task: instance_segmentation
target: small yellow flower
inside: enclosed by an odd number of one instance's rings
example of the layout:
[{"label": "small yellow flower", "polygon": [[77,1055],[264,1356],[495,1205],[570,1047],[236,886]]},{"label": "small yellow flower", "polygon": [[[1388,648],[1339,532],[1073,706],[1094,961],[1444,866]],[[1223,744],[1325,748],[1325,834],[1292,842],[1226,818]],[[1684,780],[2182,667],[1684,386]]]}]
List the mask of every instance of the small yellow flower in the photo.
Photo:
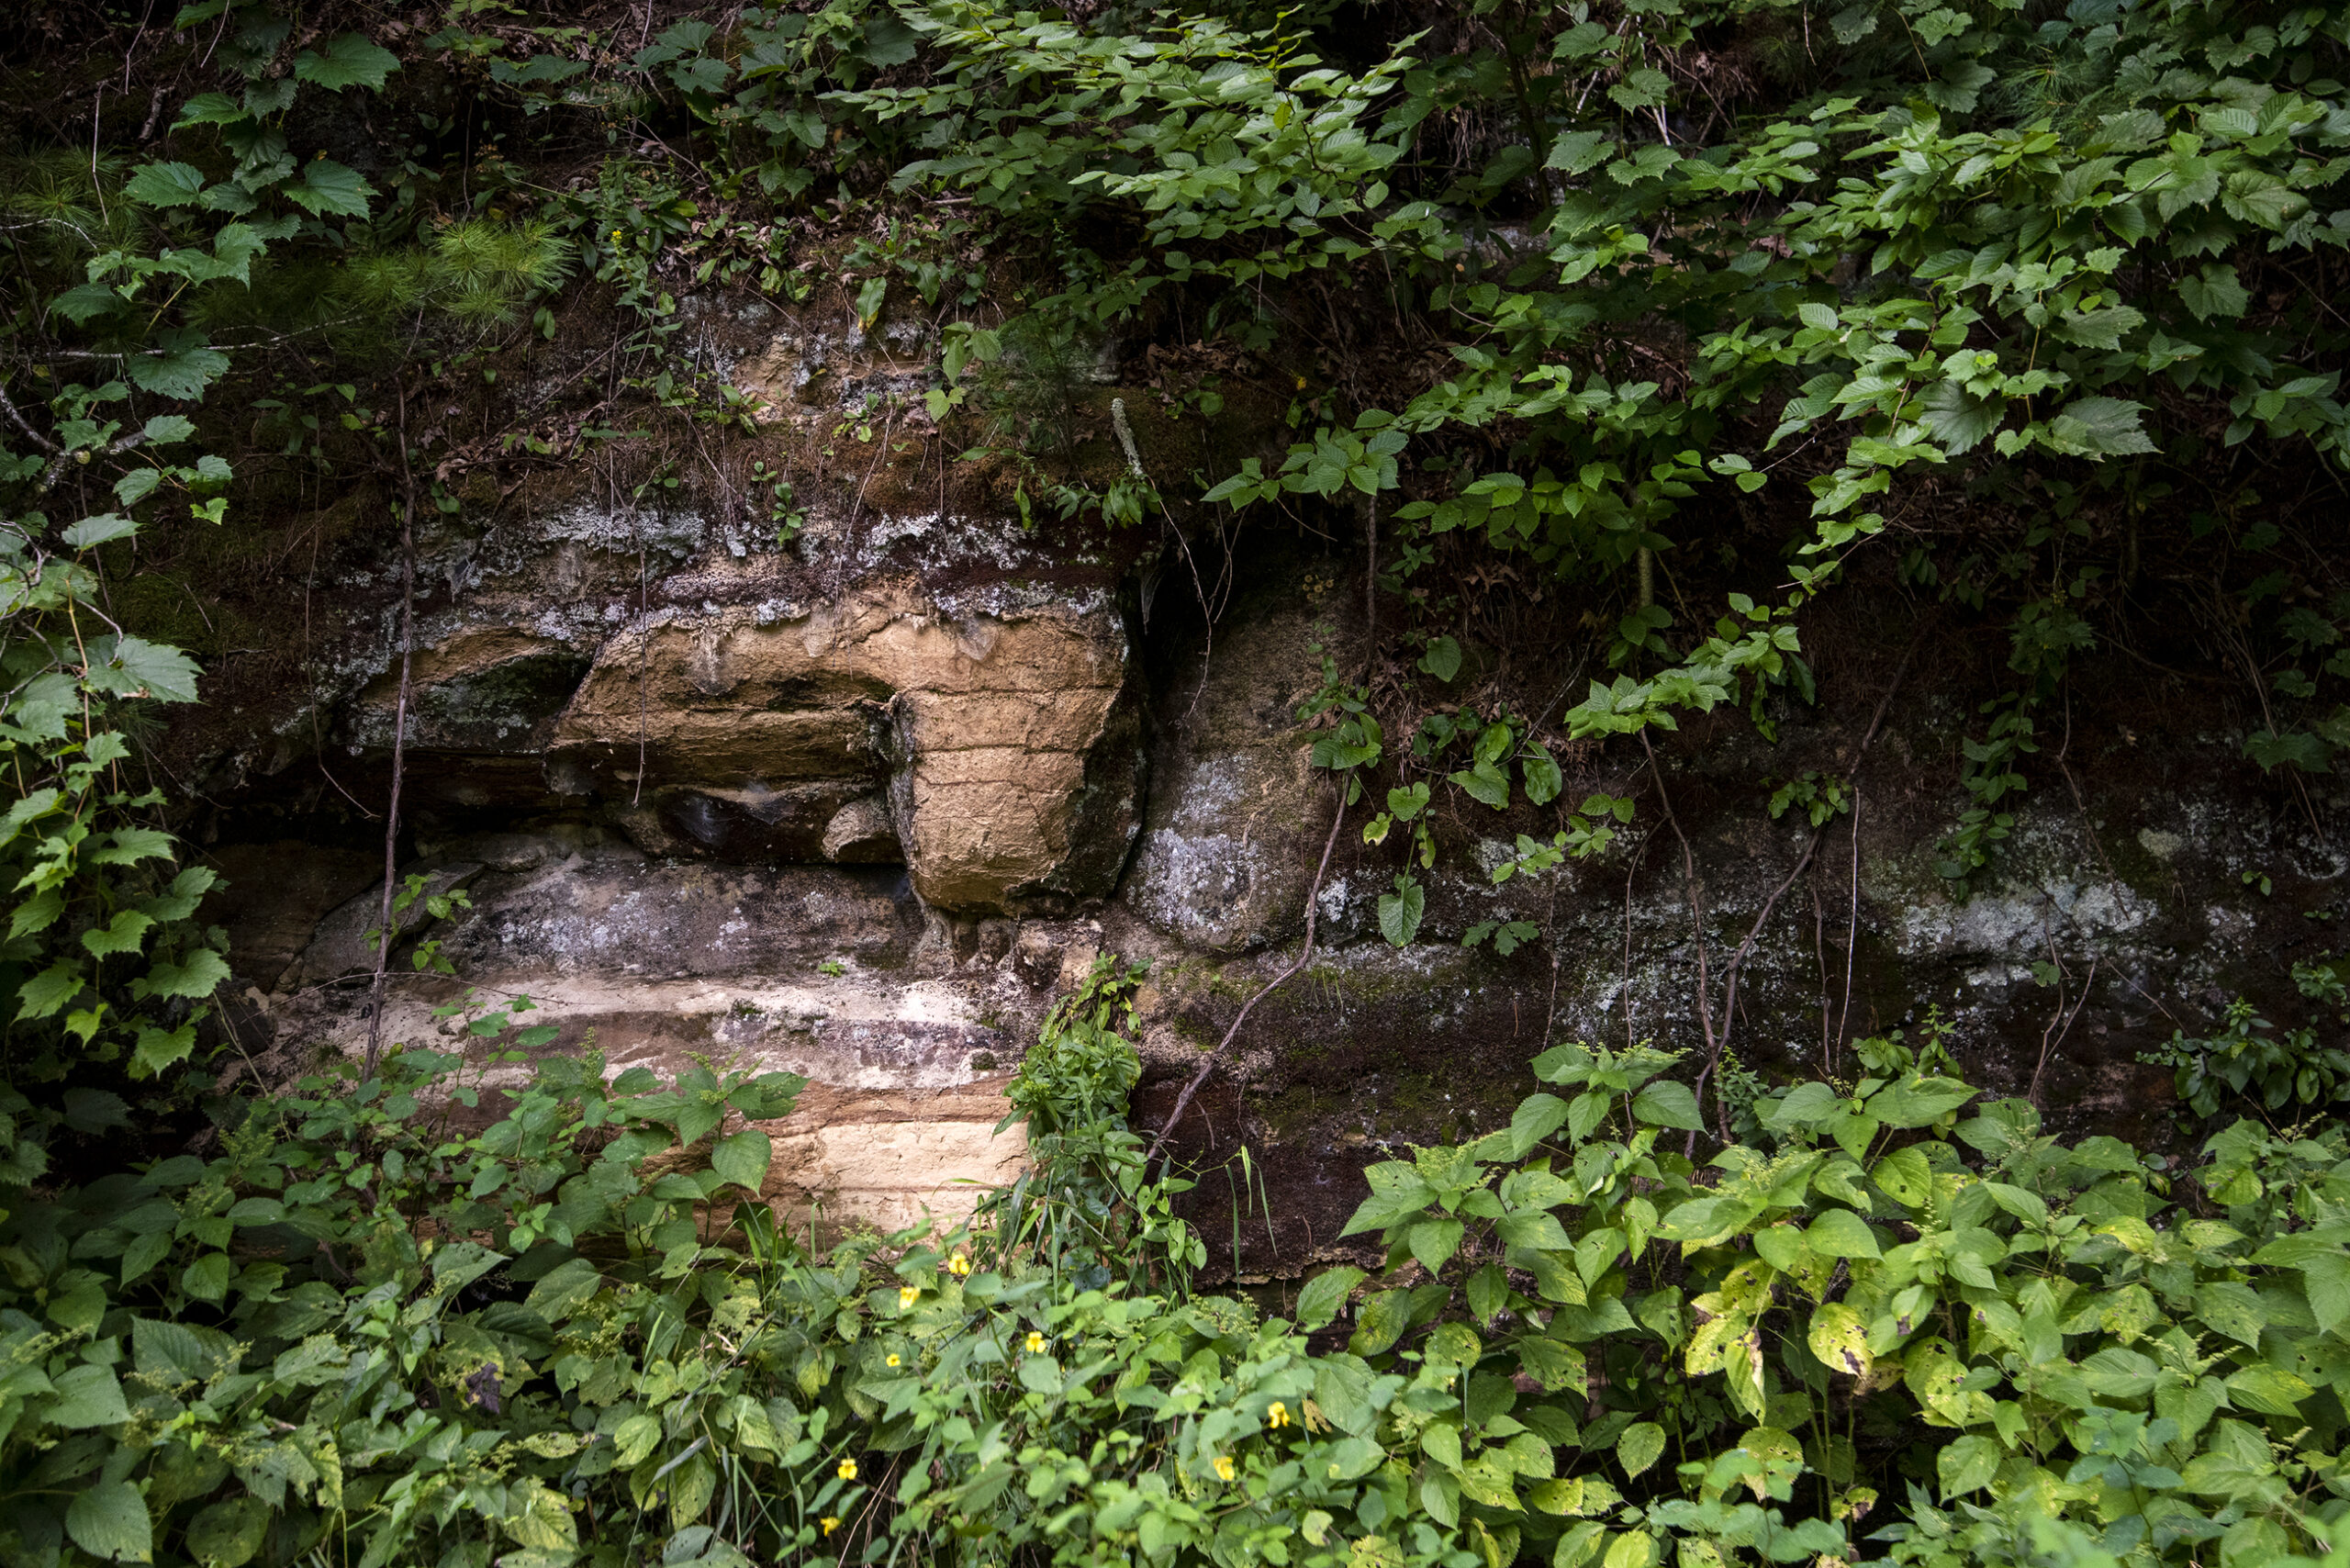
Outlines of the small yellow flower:
[{"label": "small yellow flower", "polygon": [[948,1266],[950,1272],[958,1277],[965,1277],[970,1274],[972,1266],[967,1256],[957,1253],[951,1258]]},{"label": "small yellow flower", "polygon": [[1040,1332],[1033,1330],[1028,1333],[1025,1342],[1026,1350],[1032,1354],[1040,1354],[1045,1352],[1047,1348],[1047,1342],[1045,1336]]},{"label": "small yellow flower", "polygon": [[844,1459],[839,1464],[836,1470],[836,1476],[843,1481],[854,1481],[859,1473],[856,1463],[853,1459]]},{"label": "small yellow flower", "polygon": [[1268,1407],[1266,1414],[1269,1428],[1278,1429],[1292,1424],[1292,1418],[1284,1402],[1275,1400]]},{"label": "small yellow flower", "polygon": [[892,1369],[899,1368],[901,1364],[901,1357],[897,1352],[891,1352],[886,1356],[886,1365]]},{"label": "small yellow flower", "polygon": [[837,1529],[841,1521],[837,1517],[825,1517],[820,1521],[823,1534],[828,1537]]},{"label": "small yellow flower", "polygon": [[1229,1455],[1219,1455],[1214,1459],[1213,1467],[1217,1477],[1221,1481],[1229,1483],[1236,1478],[1237,1471],[1234,1460]]},{"label": "small yellow flower", "polygon": [[901,1286],[898,1294],[901,1311],[910,1310],[916,1303],[921,1294],[919,1287],[912,1285]]},{"label": "small yellow flower", "polygon": [[1307,383],[1307,378],[1302,375],[1295,375],[1295,389],[1303,391]]}]

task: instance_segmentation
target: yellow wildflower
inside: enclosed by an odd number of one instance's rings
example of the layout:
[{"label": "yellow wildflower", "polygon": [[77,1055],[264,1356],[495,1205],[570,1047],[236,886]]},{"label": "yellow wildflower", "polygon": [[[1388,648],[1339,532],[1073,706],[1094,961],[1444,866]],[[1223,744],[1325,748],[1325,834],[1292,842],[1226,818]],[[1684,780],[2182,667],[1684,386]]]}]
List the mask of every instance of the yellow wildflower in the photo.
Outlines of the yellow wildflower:
[{"label": "yellow wildflower", "polygon": [[948,1266],[950,1272],[958,1277],[967,1277],[971,1271],[972,1266],[967,1256],[957,1253],[951,1258]]},{"label": "yellow wildflower", "polygon": [[1269,1406],[1266,1414],[1269,1428],[1277,1429],[1292,1424],[1292,1418],[1284,1402],[1276,1400]]},{"label": "yellow wildflower", "polygon": [[886,1366],[894,1369],[901,1366],[901,1359],[899,1353],[891,1352],[886,1356]]},{"label": "yellow wildflower", "polygon": [[916,1303],[921,1293],[919,1287],[912,1285],[901,1286],[899,1293],[899,1304],[901,1311],[910,1310]]},{"label": "yellow wildflower", "polygon": [[1041,1332],[1031,1330],[1026,1337],[1025,1345],[1026,1350],[1032,1354],[1042,1354],[1047,1348],[1047,1341]]},{"label": "yellow wildflower", "polygon": [[859,1473],[856,1463],[853,1459],[844,1459],[839,1464],[836,1471],[837,1477],[844,1481],[854,1481]]},{"label": "yellow wildflower", "polygon": [[820,1522],[824,1535],[828,1537],[837,1529],[841,1521],[837,1517],[824,1517]]},{"label": "yellow wildflower", "polygon": [[1237,1471],[1235,1462],[1229,1455],[1219,1455],[1214,1459],[1213,1467],[1217,1477],[1221,1481],[1229,1483],[1236,1478]]}]

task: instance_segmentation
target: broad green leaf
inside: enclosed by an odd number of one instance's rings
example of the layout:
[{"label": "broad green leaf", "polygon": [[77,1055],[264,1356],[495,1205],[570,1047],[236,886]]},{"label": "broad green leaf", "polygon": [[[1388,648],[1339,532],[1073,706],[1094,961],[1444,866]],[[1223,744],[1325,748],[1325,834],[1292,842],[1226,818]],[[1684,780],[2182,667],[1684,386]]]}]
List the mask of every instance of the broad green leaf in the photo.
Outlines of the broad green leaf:
[{"label": "broad green leaf", "polygon": [[1866,1223],[1860,1216],[1845,1209],[1826,1209],[1815,1216],[1805,1231],[1804,1241],[1816,1255],[1826,1258],[1874,1259],[1881,1256],[1879,1245]]},{"label": "broad green leaf", "polygon": [[191,205],[198,199],[207,183],[202,172],[193,165],[182,162],[152,162],[141,165],[123,185],[123,195],[146,206],[167,208]]},{"label": "broad green leaf", "polygon": [[1914,1146],[1897,1150],[1879,1160],[1871,1172],[1872,1178],[1885,1193],[1908,1208],[1919,1209],[1931,1195],[1933,1182],[1932,1170],[1923,1152]]},{"label": "broad green leaf", "polygon": [[1866,1112],[1886,1126],[1899,1128],[1928,1127],[1972,1100],[1979,1092],[1955,1079],[1911,1075],[1869,1099]]},{"label": "broad green leaf", "polygon": [[306,166],[302,182],[286,184],[283,191],[287,197],[317,217],[335,216],[364,218],[369,213],[369,199],[377,193],[357,172],[330,159],[319,159]]},{"label": "broad green leaf", "polygon": [[158,396],[184,400],[199,399],[209,384],[227,372],[230,364],[226,354],[207,343],[202,333],[187,329],[166,329],[152,335],[153,348],[129,353],[124,363],[125,375],[136,386]]},{"label": "broad green leaf", "polygon": [[1357,1328],[1349,1342],[1349,1351],[1358,1356],[1375,1355],[1391,1348],[1409,1326],[1411,1292],[1400,1290],[1377,1293],[1362,1301],[1356,1315]]},{"label": "broad green leaf", "polygon": [[1407,1244],[1414,1257],[1431,1276],[1438,1274],[1457,1250],[1464,1234],[1463,1221],[1451,1218],[1435,1218],[1413,1226],[1407,1236]]},{"label": "broad green leaf", "polygon": [[1674,1081],[1662,1080],[1650,1082],[1639,1092],[1632,1103],[1633,1114],[1639,1120],[1649,1125],[1689,1130],[1701,1130],[1703,1124],[1694,1093],[1688,1086]]},{"label": "broad green leaf", "polygon": [[757,1194],[765,1186],[772,1159],[772,1144],[767,1133],[748,1127],[718,1141],[711,1155],[711,1167],[724,1181]]},{"label": "broad green leaf", "polygon": [[1643,1421],[1626,1428],[1617,1445],[1616,1453],[1628,1476],[1638,1476],[1654,1464],[1663,1452],[1666,1439],[1663,1428],[1659,1423]]},{"label": "broad green leaf", "polygon": [[1310,1331],[1325,1327],[1336,1318],[1344,1306],[1348,1294],[1365,1277],[1362,1270],[1342,1266],[1326,1270],[1308,1282],[1299,1293],[1292,1319],[1301,1330]]},{"label": "broad green leaf", "polygon": [[1942,1449],[1935,1461],[1944,1500],[1956,1498],[1989,1484],[2004,1457],[2004,1451],[1996,1439],[1979,1434],[1959,1438]]},{"label": "broad green leaf", "polygon": [[1416,935],[1425,913],[1426,896],[1424,889],[1418,882],[1401,879],[1396,892],[1380,895],[1377,905],[1379,925],[1382,936],[1393,946],[1402,948],[1409,946]]},{"label": "broad green leaf", "polygon": [[146,1503],[138,1488],[127,1481],[104,1481],[76,1488],[66,1512],[65,1528],[76,1545],[100,1562],[147,1562],[152,1558],[152,1529]]},{"label": "broad green leaf", "polygon": [[335,91],[353,86],[382,89],[389,74],[400,68],[397,57],[361,35],[346,33],[334,38],[319,50],[303,50],[296,56],[291,72],[297,79]]},{"label": "broad green leaf", "polygon": [[130,1418],[116,1373],[109,1368],[86,1363],[70,1368],[54,1378],[54,1403],[42,1414],[47,1422],[61,1428],[76,1429],[120,1424]]},{"label": "broad green leaf", "polygon": [[599,1266],[586,1258],[573,1258],[556,1266],[534,1283],[523,1305],[551,1324],[559,1325],[593,1296],[603,1282]]},{"label": "broad green leaf", "polygon": [[1874,1360],[1867,1347],[1867,1326],[1855,1310],[1840,1302],[1821,1305],[1812,1312],[1806,1341],[1816,1359],[1834,1372],[1863,1378],[1868,1377]]}]

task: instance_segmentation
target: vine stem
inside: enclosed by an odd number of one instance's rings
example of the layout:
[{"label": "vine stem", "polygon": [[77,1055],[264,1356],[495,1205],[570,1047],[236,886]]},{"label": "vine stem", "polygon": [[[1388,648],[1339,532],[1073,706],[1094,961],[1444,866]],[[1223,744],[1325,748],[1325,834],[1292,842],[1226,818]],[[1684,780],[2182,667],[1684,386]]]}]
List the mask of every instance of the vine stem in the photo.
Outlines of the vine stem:
[{"label": "vine stem", "polygon": [[397,403],[398,435],[402,475],[402,598],[400,644],[400,672],[396,706],[392,769],[385,830],[385,879],[379,913],[379,937],[371,989],[368,1039],[363,1062],[363,1081],[375,1077],[380,1059],[389,953],[395,937],[393,920],[400,796],[404,773],[405,733],[411,689],[415,559],[413,525],[416,501],[414,472],[406,432],[407,389],[403,386]]}]

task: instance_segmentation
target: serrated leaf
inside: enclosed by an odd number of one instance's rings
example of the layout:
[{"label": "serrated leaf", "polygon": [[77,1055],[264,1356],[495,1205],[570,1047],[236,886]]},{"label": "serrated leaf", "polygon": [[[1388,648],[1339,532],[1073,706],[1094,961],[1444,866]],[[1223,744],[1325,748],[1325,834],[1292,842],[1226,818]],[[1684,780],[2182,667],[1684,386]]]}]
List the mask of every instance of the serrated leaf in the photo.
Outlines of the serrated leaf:
[{"label": "serrated leaf", "polygon": [[1662,1426],[1654,1422],[1639,1422],[1627,1428],[1617,1441],[1616,1453],[1628,1476],[1637,1476],[1651,1467],[1662,1454],[1665,1445],[1665,1434]]},{"label": "serrated leaf", "polygon": [[198,200],[207,182],[200,169],[184,162],[169,162],[142,164],[123,185],[123,195],[146,206],[167,208],[193,205]]},{"label": "serrated leaf", "polygon": [[765,1185],[772,1158],[772,1145],[768,1135],[756,1129],[744,1129],[718,1141],[711,1155],[712,1170],[724,1181],[755,1193]]},{"label": "serrated leaf", "polygon": [[145,1562],[151,1560],[152,1529],[145,1501],[138,1488],[127,1481],[103,1481],[76,1489],[66,1513],[65,1529],[79,1548],[102,1562]]},{"label": "serrated leaf", "polygon": [[1407,1244],[1413,1256],[1431,1276],[1438,1275],[1458,1249],[1465,1230],[1463,1222],[1456,1218],[1434,1218],[1416,1224],[1407,1234]]},{"label": "serrated leaf", "polygon": [[2159,449],[2142,429],[2140,416],[2146,405],[2107,396],[2077,398],[2049,421],[2050,435],[2059,450],[2096,456],[2153,454]]},{"label": "serrated leaf", "polygon": [[184,964],[163,963],[154,965],[141,980],[140,988],[146,996],[199,1000],[211,996],[219,986],[229,979],[229,970],[220,954],[209,948],[199,948],[189,954]]},{"label": "serrated leaf", "polygon": [[1686,1085],[1668,1081],[1656,1081],[1643,1087],[1634,1098],[1631,1110],[1637,1119],[1646,1124],[1685,1130],[1700,1130],[1703,1123],[1693,1091]]},{"label": "serrated leaf", "polygon": [[[62,531],[60,536],[63,543],[77,550],[90,548],[134,535],[140,526],[129,518],[110,511],[85,518]],[[123,487],[141,476],[153,476],[153,469],[135,470],[118,485],[118,496],[127,504],[140,498],[136,494],[126,497],[122,494]]]},{"label": "serrated leaf", "polygon": [[1352,1290],[1366,1277],[1362,1270],[1348,1267],[1338,1267],[1324,1271],[1306,1284],[1298,1296],[1293,1316],[1297,1328],[1309,1332],[1325,1327],[1336,1318]]},{"label": "serrated leaf", "polygon": [[241,1568],[256,1555],[263,1544],[271,1513],[258,1497],[241,1495],[212,1505],[199,1513],[188,1526],[187,1547],[203,1568]]},{"label": "serrated leaf", "polygon": [[384,86],[389,73],[400,68],[397,57],[359,34],[343,34],[331,40],[320,50],[304,50],[296,56],[291,73],[297,78],[334,91],[355,85],[377,90]]},{"label": "serrated leaf", "polygon": [[104,284],[84,283],[63,292],[51,301],[51,308],[70,320],[79,325],[117,309],[127,302],[117,289]]},{"label": "serrated leaf", "polygon": [[156,333],[153,350],[127,355],[124,374],[139,388],[161,396],[187,401],[200,398],[207,386],[229,368],[228,356],[205,343],[203,334],[185,329],[173,329]]},{"label": "serrated leaf", "polygon": [[54,1378],[54,1403],[41,1415],[49,1424],[72,1430],[126,1423],[130,1417],[116,1373],[109,1368],[84,1363],[69,1369]]},{"label": "serrated leaf", "polygon": [[370,199],[376,192],[358,173],[332,160],[318,159],[305,168],[303,182],[284,186],[285,196],[316,216],[367,217]]},{"label": "serrated leaf", "polygon": [[1879,1244],[1864,1220],[1847,1209],[1828,1209],[1816,1215],[1805,1231],[1805,1242],[1818,1257],[1874,1259],[1881,1256]]},{"label": "serrated leaf", "polygon": [[152,918],[136,910],[125,910],[118,913],[106,927],[92,927],[82,934],[81,944],[95,956],[102,958],[139,951],[143,945],[144,934],[155,924]]}]

